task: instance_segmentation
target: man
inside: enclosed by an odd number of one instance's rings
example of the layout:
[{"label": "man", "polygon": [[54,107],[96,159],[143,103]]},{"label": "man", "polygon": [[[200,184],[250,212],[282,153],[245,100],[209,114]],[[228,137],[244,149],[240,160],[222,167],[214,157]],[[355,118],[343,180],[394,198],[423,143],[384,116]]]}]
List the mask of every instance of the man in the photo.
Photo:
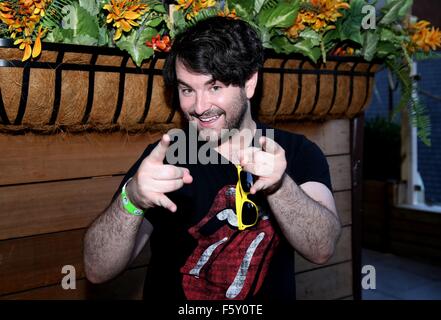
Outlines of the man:
[{"label": "man", "polygon": [[[303,136],[272,129],[254,121],[251,115],[250,100],[254,95],[259,71],[263,63],[263,48],[257,33],[244,21],[215,17],[204,20],[176,37],[164,68],[165,82],[177,87],[181,110],[191,124],[186,132],[196,126],[198,135],[197,151],[201,150],[203,142],[210,142],[211,150],[222,162],[204,164],[187,162],[193,154],[186,154],[184,162],[177,165],[168,163],[172,134],[165,134],[157,144],[150,145],[126,175],[110,206],[92,224],[86,234],[84,254],[86,275],[92,283],[101,283],[113,278],[125,269],[145,242],[150,239],[152,256],[146,279],[144,294],[146,299],[227,299],[242,299],[259,301],[282,300],[295,299],[294,267],[294,249],[314,263],[324,264],[333,253],[340,231],[340,224],[332,194],[328,165],[324,156],[317,146]],[[193,143],[187,135],[186,145]]]}]

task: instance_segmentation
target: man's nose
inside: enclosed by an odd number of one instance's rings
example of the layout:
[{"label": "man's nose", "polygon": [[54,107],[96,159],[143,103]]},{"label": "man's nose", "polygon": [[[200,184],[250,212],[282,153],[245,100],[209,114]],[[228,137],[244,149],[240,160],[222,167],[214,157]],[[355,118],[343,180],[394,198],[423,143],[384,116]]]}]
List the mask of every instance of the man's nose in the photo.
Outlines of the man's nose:
[{"label": "man's nose", "polygon": [[195,110],[194,110],[196,114],[201,115],[206,111],[210,109],[211,106],[208,97],[203,93],[201,93],[196,96],[195,106]]}]

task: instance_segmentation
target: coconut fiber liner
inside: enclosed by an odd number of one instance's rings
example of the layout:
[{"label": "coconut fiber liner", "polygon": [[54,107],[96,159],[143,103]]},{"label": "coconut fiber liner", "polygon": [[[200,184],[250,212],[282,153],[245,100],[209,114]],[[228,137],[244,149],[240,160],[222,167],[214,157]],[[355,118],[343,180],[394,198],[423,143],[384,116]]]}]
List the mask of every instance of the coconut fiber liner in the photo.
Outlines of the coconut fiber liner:
[{"label": "coconut fiber liner", "polygon": [[[52,133],[62,130],[71,132],[120,130],[132,132],[141,132],[149,130],[163,130],[181,125],[183,120],[178,107],[177,95],[164,85],[162,74],[165,54],[159,54],[139,67],[135,66],[128,55],[116,49],[81,46],[45,44],[43,52],[37,60],[21,62],[22,52],[8,43],[0,42],[0,132],[11,133],[25,131]],[[367,63],[357,58],[332,58],[325,64],[314,64],[299,56],[284,57],[268,54],[253,102],[253,113],[265,122],[304,120],[320,120],[336,118],[351,118],[362,112],[368,104],[372,91],[373,79],[379,63]]]}]

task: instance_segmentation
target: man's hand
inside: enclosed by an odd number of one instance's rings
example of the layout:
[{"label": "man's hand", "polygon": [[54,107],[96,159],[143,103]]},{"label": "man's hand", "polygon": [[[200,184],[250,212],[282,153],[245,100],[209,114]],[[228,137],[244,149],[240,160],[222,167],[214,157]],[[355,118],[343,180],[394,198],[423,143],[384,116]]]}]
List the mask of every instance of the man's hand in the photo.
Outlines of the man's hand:
[{"label": "man's hand", "polygon": [[269,193],[275,192],[279,188],[287,166],[284,149],[272,139],[262,136],[259,140],[262,149],[254,147],[249,147],[243,150],[240,157],[240,162],[243,169],[259,178],[257,180],[250,190],[251,195],[259,191],[265,191]]},{"label": "man's hand", "polygon": [[173,212],[177,211],[177,206],[164,194],[175,191],[179,189],[185,184],[189,184],[193,180],[188,169],[179,167],[172,165],[167,165],[163,163],[168,148],[170,144],[170,135],[164,134],[161,140],[148,156],[144,159],[133,179],[127,186],[129,197],[136,205],[146,209],[158,206],[163,207]]}]

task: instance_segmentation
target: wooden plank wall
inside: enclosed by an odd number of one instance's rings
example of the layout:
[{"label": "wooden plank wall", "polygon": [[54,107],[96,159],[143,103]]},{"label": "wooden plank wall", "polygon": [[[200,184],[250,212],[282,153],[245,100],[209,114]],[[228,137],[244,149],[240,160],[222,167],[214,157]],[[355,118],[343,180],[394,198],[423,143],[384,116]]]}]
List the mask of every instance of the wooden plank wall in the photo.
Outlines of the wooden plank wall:
[{"label": "wooden plank wall", "polygon": [[[101,285],[92,285],[85,280],[82,258],[82,240],[86,228],[107,205],[126,171],[139,156],[147,144],[158,139],[161,133],[151,132],[146,134],[130,135],[122,133],[102,134],[95,133],[71,135],[67,134],[46,136],[30,134],[22,135],[0,135],[0,233],[0,299],[141,299],[144,276],[150,256],[148,245],[127,271],[109,283]],[[297,294],[299,299],[352,299],[351,214],[351,187],[350,124],[349,120],[334,120],[323,123],[310,123],[278,125],[284,129],[305,134],[322,148],[330,165],[334,194],[343,226],[343,231],[334,256],[326,265],[315,265],[296,255]],[[60,271],[64,265],[74,265],[76,270],[77,290],[63,290],[60,284],[64,275]]]},{"label": "wooden plank wall", "polygon": [[371,249],[393,253],[398,255],[405,256],[435,264],[441,265],[441,215],[437,212],[415,208],[411,208],[401,207],[393,205],[394,184],[389,182],[370,180],[365,180],[363,184],[364,185],[363,202],[363,246]]}]

